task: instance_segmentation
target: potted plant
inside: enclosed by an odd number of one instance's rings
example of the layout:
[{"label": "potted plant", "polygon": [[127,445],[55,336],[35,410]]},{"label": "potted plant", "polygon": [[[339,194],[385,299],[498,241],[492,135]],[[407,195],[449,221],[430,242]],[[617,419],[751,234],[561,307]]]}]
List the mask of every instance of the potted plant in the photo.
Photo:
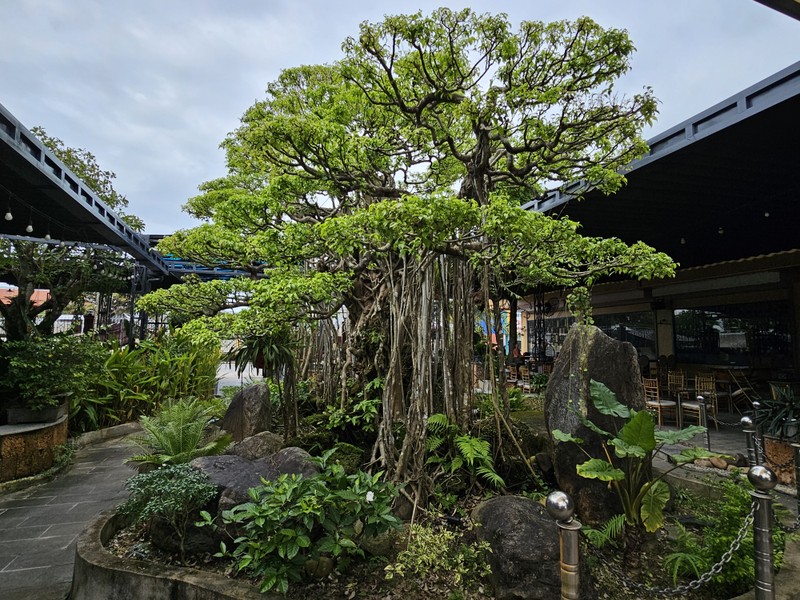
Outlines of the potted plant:
[{"label": "potted plant", "polygon": [[777,474],[779,482],[789,485],[794,485],[794,449],[790,443],[800,441],[800,396],[796,395],[791,385],[780,383],[770,383],[770,397],[761,399],[759,408],[755,416],[756,423],[760,430],[764,440],[763,447],[765,463]]},{"label": "potted plant", "polygon": [[0,390],[3,396],[2,407],[5,411],[5,418],[9,424],[56,421],[68,413],[70,400],[80,401],[89,389],[93,380],[101,370],[105,353],[101,346],[95,342],[78,336],[58,335],[4,343],[0,348]]}]

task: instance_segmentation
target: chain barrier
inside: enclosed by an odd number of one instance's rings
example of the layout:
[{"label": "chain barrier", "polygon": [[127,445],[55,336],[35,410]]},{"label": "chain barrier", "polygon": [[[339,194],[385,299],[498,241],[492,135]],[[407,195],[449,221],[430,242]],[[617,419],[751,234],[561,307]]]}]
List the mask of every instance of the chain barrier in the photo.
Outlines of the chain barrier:
[{"label": "chain barrier", "polygon": [[784,525],[780,519],[777,514],[773,508],[773,515],[776,525],[779,529],[785,533],[789,534],[797,532],[800,528],[800,514],[791,525]]},{"label": "chain barrier", "polygon": [[[714,576],[719,574],[724,566],[731,561],[732,557],[739,548],[753,523],[758,502],[754,500],[750,510],[730,547],[722,556],[720,560],[716,563],[705,573],[698,578],[688,583],[672,588],[654,588],[642,583],[634,582],[626,579],[626,575],[621,569],[606,563],[607,568],[620,582],[628,591],[641,592],[657,596],[679,596],[698,589],[710,581]],[[598,550],[589,544],[589,548],[597,558],[603,559]]]},{"label": "chain barrier", "polygon": [[729,422],[719,418],[716,414],[712,419],[714,421],[719,425],[724,427],[737,428],[741,427],[741,422],[740,420]]},{"label": "chain barrier", "polygon": [[760,456],[764,458],[764,460],[769,462],[773,470],[778,470],[785,469],[789,467],[794,466],[794,457],[783,463],[778,463],[768,456],[766,452],[764,447],[761,442],[760,436],[756,435],[754,439],[757,450]]}]

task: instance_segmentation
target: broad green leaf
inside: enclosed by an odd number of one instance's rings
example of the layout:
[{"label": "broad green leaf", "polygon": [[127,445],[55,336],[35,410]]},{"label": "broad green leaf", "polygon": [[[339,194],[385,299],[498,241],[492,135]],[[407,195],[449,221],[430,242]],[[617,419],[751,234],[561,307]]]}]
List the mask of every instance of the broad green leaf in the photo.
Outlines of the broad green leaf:
[{"label": "broad green leaf", "polygon": [[619,438],[624,441],[627,445],[641,447],[646,454],[654,450],[656,446],[655,429],[653,418],[649,412],[645,411],[640,411],[633,416],[623,427],[619,433]]},{"label": "broad green leaf", "polygon": [[626,458],[628,457],[643,458],[647,457],[647,451],[639,445],[631,444],[620,438],[615,438],[610,441],[610,443],[615,449],[615,453],[618,458]]},{"label": "broad green leaf", "polygon": [[684,464],[693,462],[699,459],[708,459],[713,457],[726,458],[727,455],[709,451],[705,449],[697,447],[689,448],[682,450],[679,454],[671,455],[676,464]]},{"label": "broad green leaf", "polygon": [[615,394],[603,383],[592,379],[590,382],[590,395],[593,401],[595,407],[601,414],[618,417],[626,418],[630,417],[630,410],[618,401]]},{"label": "broad green leaf", "polygon": [[609,438],[613,438],[613,434],[602,429],[590,420],[586,418],[581,416],[580,419],[582,424],[599,435]]},{"label": "broad green leaf", "polygon": [[646,491],[642,501],[640,512],[642,522],[647,532],[653,532],[659,529],[664,523],[664,517],[663,510],[669,499],[670,494],[667,484],[660,480],[652,483]]},{"label": "broad green leaf", "polygon": [[552,430],[552,435],[557,441],[562,442],[573,442],[579,444],[583,443],[583,439],[575,437],[571,434],[564,432],[559,429]]},{"label": "broad green leaf", "polygon": [[659,430],[655,435],[657,443],[675,444],[690,440],[697,435],[706,432],[706,428],[701,426],[692,425],[680,430],[674,431]]},{"label": "broad green leaf", "polygon": [[620,469],[613,466],[607,461],[597,458],[593,458],[577,466],[576,470],[579,475],[585,478],[594,479],[598,479],[602,481],[619,481],[625,479],[625,473]]}]

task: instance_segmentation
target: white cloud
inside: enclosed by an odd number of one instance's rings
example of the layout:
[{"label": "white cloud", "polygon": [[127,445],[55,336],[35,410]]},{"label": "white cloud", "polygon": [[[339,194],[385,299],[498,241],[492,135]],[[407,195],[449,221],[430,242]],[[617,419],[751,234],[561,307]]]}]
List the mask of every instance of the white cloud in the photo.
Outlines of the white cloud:
[{"label": "white cloud", "polygon": [[224,174],[224,155],[217,146],[284,67],[337,60],[344,37],[357,34],[360,21],[377,21],[384,15],[430,10],[442,4],[456,8],[468,6],[479,12],[507,11],[511,20],[549,20],[589,15],[603,25],[627,28],[638,49],[631,72],[622,83],[625,93],[635,93],[650,84],[662,103],[659,121],[649,134],[660,132],[792,63],[800,54],[800,23],[750,0],[668,0],[645,2],[638,0],[510,0],[501,4],[484,0],[469,2],[396,0],[391,3],[357,0],[339,2],[242,0],[225,2],[209,0],[14,0],[14,10],[4,10],[0,25],[0,102],[27,126],[40,125],[69,145],[91,149],[103,167],[117,173],[116,188],[130,198],[131,210],[144,218],[149,232],[160,233],[191,225],[191,219],[179,210],[202,182]]}]

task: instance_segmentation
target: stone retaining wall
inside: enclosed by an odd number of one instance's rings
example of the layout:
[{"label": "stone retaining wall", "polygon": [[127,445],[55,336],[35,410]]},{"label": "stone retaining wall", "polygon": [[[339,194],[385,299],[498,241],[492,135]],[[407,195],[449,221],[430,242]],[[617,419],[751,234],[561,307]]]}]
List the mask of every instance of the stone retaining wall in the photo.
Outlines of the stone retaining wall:
[{"label": "stone retaining wall", "polygon": [[51,423],[42,423],[0,426],[0,482],[26,477],[40,473],[52,467],[56,457],[55,447],[66,444],[68,432],[67,416],[63,416],[58,421]]}]

